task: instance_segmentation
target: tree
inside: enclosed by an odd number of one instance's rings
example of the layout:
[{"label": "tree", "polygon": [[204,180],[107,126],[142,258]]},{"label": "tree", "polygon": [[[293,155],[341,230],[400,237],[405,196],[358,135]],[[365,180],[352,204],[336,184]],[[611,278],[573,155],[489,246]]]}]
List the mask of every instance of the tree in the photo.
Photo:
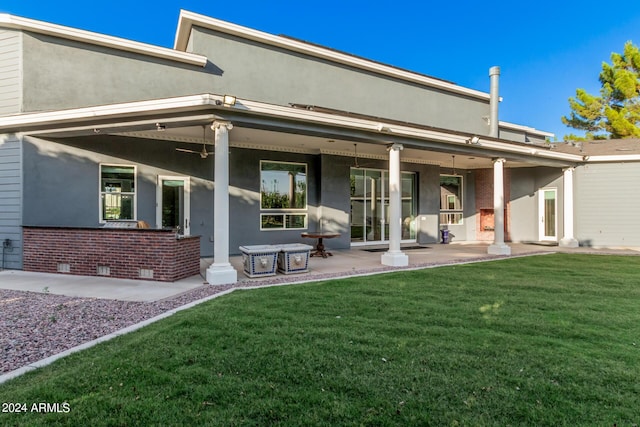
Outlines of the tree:
[{"label": "tree", "polygon": [[629,40],[624,46],[623,54],[611,53],[611,64],[603,62],[599,80],[602,85],[599,96],[590,95],[583,89],[577,89],[575,97],[568,98],[571,111],[570,116],[562,116],[562,122],[569,127],[585,131],[585,136],[567,135],[564,139],[573,140],[635,138],[640,138],[640,49]]}]

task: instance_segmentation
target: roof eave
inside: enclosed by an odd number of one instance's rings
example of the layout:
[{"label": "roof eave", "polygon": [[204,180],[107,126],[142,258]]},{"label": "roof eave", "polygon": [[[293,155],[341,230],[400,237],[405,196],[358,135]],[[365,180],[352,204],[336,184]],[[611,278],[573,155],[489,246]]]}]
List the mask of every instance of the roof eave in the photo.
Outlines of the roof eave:
[{"label": "roof eave", "polygon": [[0,14],[0,27],[9,28],[41,34],[110,48],[192,65],[201,67],[205,67],[207,63],[207,58],[201,55],[186,52],[162,47],[120,38],[40,21],[29,19],[7,14]]},{"label": "roof eave", "polygon": [[471,147],[475,150],[484,150],[519,156],[527,156],[533,159],[542,159],[575,164],[584,162],[583,156],[558,152],[542,147],[518,144],[487,137],[481,137],[478,145],[470,146],[468,135],[449,133],[444,130],[436,130],[414,127],[408,124],[387,123],[383,121],[307,110],[242,99],[237,99],[235,105],[226,107],[223,103],[223,96],[207,94],[189,96],[65,110],[0,117],[0,131],[9,133],[22,132],[28,133],[30,129],[36,129],[41,133],[44,128],[61,128],[83,124],[87,127],[91,127],[91,123],[107,120],[139,119],[145,117],[191,112],[201,114],[203,109],[212,107],[224,111],[219,115],[246,114],[287,121],[296,121],[338,128],[355,130],[390,138],[394,136],[416,140],[435,142],[463,148]]}]

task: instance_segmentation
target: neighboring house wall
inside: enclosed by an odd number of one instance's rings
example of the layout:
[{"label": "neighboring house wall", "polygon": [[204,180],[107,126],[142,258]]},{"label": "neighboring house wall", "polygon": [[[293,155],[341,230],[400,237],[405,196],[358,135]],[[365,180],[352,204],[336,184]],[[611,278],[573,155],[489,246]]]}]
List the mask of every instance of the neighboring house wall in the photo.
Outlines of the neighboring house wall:
[{"label": "neighboring house wall", "polygon": [[591,164],[577,167],[575,171],[575,201],[574,205],[575,217],[575,236],[582,246],[635,247],[640,246],[640,232],[638,219],[640,218],[640,197],[638,197],[638,182],[640,182],[640,163],[636,162],[624,163]]},{"label": "neighboring house wall", "polygon": [[25,33],[23,38],[24,74],[24,112],[71,108],[123,102],[156,99],[175,96],[212,92],[214,87],[213,74],[209,69],[83,43],[37,34]]},{"label": "neighboring house wall", "polygon": [[488,135],[488,126],[485,119],[489,114],[489,101],[452,93],[390,77],[380,75],[283,49],[200,28],[194,27],[192,34],[192,51],[207,56],[220,73],[207,91],[227,93],[244,98],[282,105],[292,103],[313,105],[374,116],[399,120],[482,135]]},{"label": "neighboring house wall", "polygon": [[0,249],[6,239],[10,239],[12,247],[3,249],[4,268],[18,269],[22,268],[22,233],[21,229],[22,219],[22,174],[21,169],[22,153],[21,142],[17,137],[10,135],[0,135]]},{"label": "neighboring house wall", "polygon": [[533,167],[531,168],[518,168],[510,169],[511,175],[511,198],[510,202],[511,218],[511,225],[510,229],[512,242],[538,241],[541,224],[539,213],[540,189],[556,189],[556,226],[558,240],[564,236],[563,221],[563,183],[562,170],[557,168],[543,167]]},{"label": "neighboring house wall", "polygon": [[22,81],[21,74],[22,70],[21,61],[22,54],[21,50],[22,46],[22,33],[18,31],[0,29],[0,116],[19,113],[21,110]]}]

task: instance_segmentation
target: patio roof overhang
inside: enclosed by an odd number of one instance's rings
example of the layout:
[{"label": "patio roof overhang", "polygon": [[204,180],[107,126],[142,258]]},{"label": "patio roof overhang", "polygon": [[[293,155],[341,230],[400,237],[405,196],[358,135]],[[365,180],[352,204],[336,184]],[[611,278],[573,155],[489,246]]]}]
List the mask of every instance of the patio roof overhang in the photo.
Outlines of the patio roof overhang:
[{"label": "patio roof overhang", "polygon": [[[122,135],[138,138],[170,140],[202,144],[202,126],[215,120],[228,120],[234,124],[230,146],[281,151],[319,153],[353,156],[356,143],[359,157],[385,159],[387,145],[400,142],[405,148],[402,155],[402,161],[450,166],[454,155],[457,168],[468,169],[491,167],[491,158],[504,157],[509,167],[544,166],[562,167],[573,166],[585,161],[584,156],[553,151],[549,147],[508,141],[489,137],[464,133],[310,106],[283,106],[237,98],[235,105],[225,105],[221,95],[202,94],[196,95],[98,106],[0,117],[0,132],[58,138],[98,135]],[[474,144],[469,143],[474,135],[480,139]],[[162,132],[158,132],[158,124],[162,124]]]}]

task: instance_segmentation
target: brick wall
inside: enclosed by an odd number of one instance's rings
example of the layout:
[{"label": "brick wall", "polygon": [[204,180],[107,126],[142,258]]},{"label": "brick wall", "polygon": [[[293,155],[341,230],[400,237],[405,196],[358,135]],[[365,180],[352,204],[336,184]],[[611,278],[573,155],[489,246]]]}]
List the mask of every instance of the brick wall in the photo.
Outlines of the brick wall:
[{"label": "brick wall", "polygon": [[[489,230],[484,230],[486,225],[493,225],[493,212],[494,208],[493,197],[493,169],[481,169],[476,170],[475,181],[475,197],[476,219],[476,239],[480,241],[494,241],[494,232]],[[510,241],[510,236],[509,232],[510,226],[510,188],[511,174],[509,169],[504,168],[504,177],[505,221],[504,227],[505,229],[505,241]]]},{"label": "brick wall", "polygon": [[199,236],[176,239],[175,232],[161,230],[46,227],[25,227],[23,229],[24,248],[23,253],[23,269],[27,271],[96,276],[100,275],[118,278],[135,279],[144,279],[169,282],[200,274],[200,247]]}]

